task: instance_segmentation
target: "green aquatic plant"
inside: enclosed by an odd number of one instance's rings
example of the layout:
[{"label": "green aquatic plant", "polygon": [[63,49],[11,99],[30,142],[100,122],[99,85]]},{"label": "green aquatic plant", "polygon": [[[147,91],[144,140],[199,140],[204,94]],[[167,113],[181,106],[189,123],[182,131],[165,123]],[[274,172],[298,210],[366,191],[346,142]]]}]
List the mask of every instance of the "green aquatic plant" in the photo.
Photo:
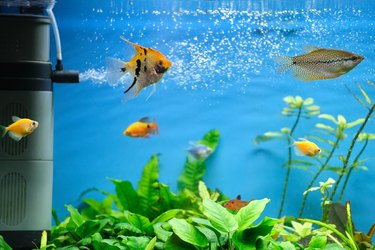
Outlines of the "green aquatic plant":
[{"label": "green aquatic plant", "polygon": [[313,98],[302,99],[300,96],[292,97],[294,96],[288,96],[283,99],[287,106],[283,108],[282,115],[289,117],[295,117],[294,123],[291,128],[283,128],[278,132],[267,132],[262,135],[256,137],[254,141],[255,144],[265,141],[273,139],[286,139],[288,146],[288,159],[286,163],[287,168],[282,195],[278,216],[280,218],[282,214],[287,192],[288,183],[293,163],[299,163],[306,164],[306,161],[293,161],[292,149],[291,147],[294,133],[299,123],[301,118],[305,118],[310,119],[311,117],[320,113],[320,108],[318,105],[314,105],[313,106],[314,102]]}]

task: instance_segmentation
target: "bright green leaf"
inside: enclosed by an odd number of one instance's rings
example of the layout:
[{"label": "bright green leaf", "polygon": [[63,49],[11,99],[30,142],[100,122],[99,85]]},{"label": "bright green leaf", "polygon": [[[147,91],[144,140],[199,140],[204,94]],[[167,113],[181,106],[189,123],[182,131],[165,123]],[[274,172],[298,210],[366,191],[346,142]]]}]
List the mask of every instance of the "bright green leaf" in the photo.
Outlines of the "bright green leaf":
[{"label": "bright green leaf", "polygon": [[314,249],[324,249],[326,245],[327,241],[327,236],[323,235],[316,235],[312,237],[309,244],[309,249],[313,250]]},{"label": "bright green leaf", "polygon": [[125,181],[113,179],[110,179],[115,186],[116,191],[116,195],[121,206],[120,209],[123,210],[128,210],[134,212],[139,212],[138,196],[132,185],[133,184],[129,181]]},{"label": "bright green leaf", "polygon": [[329,132],[334,132],[335,130],[334,128],[328,125],[326,125],[321,123],[317,123],[315,126],[318,128],[326,130]]},{"label": "bright green leaf", "polygon": [[78,211],[77,209],[70,205],[65,205],[65,206],[70,213],[71,219],[71,220],[77,227],[83,224],[85,220]]},{"label": "bright green leaf", "polygon": [[207,247],[208,245],[208,241],[204,234],[202,233],[194,226],[190,224],[184,219],[178,219],[174,218],[168,222],[171,226],[173,231],[179,238],[188,243],[201,247]]},{"label": "bright green leaf", "polygon": [[153,250],[156,244],[157,238],[158,237],[156,237],[152,238],[152,239],[148,244],[145,249],[146,250]]},{"label": "bright green leaf", "polygon": [[305,98],[304,105],[310,105],[314,103],[314,99],[312,98],[307,98],[306,100]]},{"label": "bright green leaf", "polygon": [[326,119],[333,122],[333,123],[338,124],[338,120],[337,122],[336,120],[332,115],[326,114],[322,114],[318,116],[318,117],[322,119]]},{"label": "bright green leaf", "polygon": [[173,233],[173,232],[166,230],[165,227],[166,225],[171,226],[166,222],[161,222],[153,225],[155,235],[159,238],[157,239],[159,239],[163,241],[167,241],[167,240]]},{"label": "bright green leaf", "polygon": [[250,226],[254,223],[256,219],[258,219],[261,214],[265,208],[266,204],[271,201],[269,199],[265,198],[266,199],[258,200],[254,200],[249,202],[245,207],[241,208],[235,216],[236,221],[237,219],[238,225],[238,230],[242,230]]},{"label": "bright green leaf", "polygon": [[365,120],[366,119],[361,118],[359,119],[358,119],[352,122],[346,124],[346,128],[350,128],[363,123]]},{"label": "bright green leaf", "polygon": [[234,215],[229,212],[222,206],[209,199],[205,199],[204,201],[203,199],[203,212],[214,227],[223,232],[227,232],[227,233],[235,231],[238,227],[238,224],[234,216]]},{"label": "bright green leaf", "polygon": [[4,238],[0,235],[0,249],[5,250],[12,250],[12,248],[5,242]]}]

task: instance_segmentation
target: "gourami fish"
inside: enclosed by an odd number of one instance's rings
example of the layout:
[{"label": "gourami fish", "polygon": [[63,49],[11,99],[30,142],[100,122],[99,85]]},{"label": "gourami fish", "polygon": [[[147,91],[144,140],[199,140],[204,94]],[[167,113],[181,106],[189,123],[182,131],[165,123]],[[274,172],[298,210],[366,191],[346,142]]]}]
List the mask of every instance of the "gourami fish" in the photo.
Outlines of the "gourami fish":
[{"label": "gourami fish", "polygon": [[38,122],[36,121],[31,120],[27,118],[22,118],[22,119],[16,116],[12,116],[13,123],[7,127],[3,126],[0,125],[0,129],[2,137],[3,137],[8,133],[11,138],[17,141],[19,141],[24,137],[25,137],[33,132],[38,126]]},{"label": "gourami fish", "polygon": [[150,136],[152,134],[158,134],[158,127],[155,120],[153,120],[149,117],[145,117],[132,124],[125,130],[124,130],[123,134],[130,137],[142,137],[146,138]]},{"label": "gourami fish", "polygon": [[296,155],[303,156],[308,156],[312,157],[317,155],[321,153],[321,149],[314,143],[303,138],[299,138],[300,141],[294,141],[293,143],[295,146],[294,150],[295,150]]},{"label": "gourami fish", "polygon": [[135,48],[136,52],[132,59],[128,62],[124,62],[118,59],[112,58],[107,58],[107,79],[110,84],[116,84],[125,74],[129,74],[132,76],[129,80],[130,86],[124,91],[125,95],[125,100],[127,100],[137,96],[141,91],[144,88],[154,84],[154,88],[149,97],[156,91],[156,84],[162,77],[165,72],[170,68],[172,64],[163,54],[156,50],[151,48],[146,48],[142,46],[132,43],[121,36],[121,39],[130,44]]},{"label": "gourami fish", "polygon": [[212,152],[213,151],[212,148],[211,148],[206,145],[201,144],[197,144],[187,149],[188,153],[196,159],[200,160],[203,159],[207,158]]},{"label": "gourami fish", "polygon": [[327,49],[311,46],[306,46],[305,49],[307,54],[300,55],[292,57],[288,57],[284,56],[275,58],[279,65],[278,72],[283,73],[291,69],[292,76],[300,80],[305,81],[322,80],[336,78],[348,72],[360,63],[364,58],[363,56],[342,50]]},{"label": "gourami fish", "polygon": [[241,195],[239,195],[235,198],[237,199],[233,199],[225,203],[224,206],[225,207],[230,210],[237,211],[249,204],[249,203],[250,202],[241,200]]}]

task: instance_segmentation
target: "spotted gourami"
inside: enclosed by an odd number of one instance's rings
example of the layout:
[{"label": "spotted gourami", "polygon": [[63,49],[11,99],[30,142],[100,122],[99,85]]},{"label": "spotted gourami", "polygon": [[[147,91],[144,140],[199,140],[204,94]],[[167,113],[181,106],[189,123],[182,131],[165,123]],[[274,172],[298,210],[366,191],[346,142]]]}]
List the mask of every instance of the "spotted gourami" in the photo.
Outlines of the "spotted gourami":
[{"label": "spotted gourami", "polygon": [[23,138],[32,133],[38,126],[38,122],[27,118],[22,118],[22,119],[16,116],[12,116],[13,123],[7,127],[3,126],[0,125],[0,132],[3,138],[7,133],[8,133],[11,138],[17,141],[19,141]]},{"label": "spotted gourami", "polygon": [[133,137],[142,137],[146,138],[150,136],[152,134],[158,134],[159,131],[157,126],[156,121],[149,117],[144,117],[138,121],[128,126],[128,128],[122,133],[126,136]]},{"label": "spotted gourami", "polygon": [[361,62],[364,58],[363,56],[342,50],[328,49],[310,46],[306,46],[304,50],[308,53],[292,57],[288,57],[284,56],[275,58],[279,65],[278,71],[281,73],[291,70],[292,76],[299,80],[304,81],[323,80],[336,78],[350,71]]},{"label": "spotted gourami", "polygon": [[121,39],[130,44],[136,49],[135,54],[129,62],[124,62],[115,58],[107,58],[107,79],[110,84],[117,84],[124,75],[130,74],[130,78],[126,79],[130,85],[124,92],[124,99],[127,100],[137,96],[141,91],[144,88],[154,84],[154,88],[149,97],[156,91],[156,84],[162,77],[165,72],[170,68],[172,64],[163,54],[156,50],[151,48],[147,48],[133,43],[121,37]]},{"label": "spotted gourami", "polygon": [[312,157],[317,155],[320,154],[321,150],[316,144],[303,138],[299,138],[299,141],[294,141],[293,143],[295,146],[295,151],[296,155],[303,156],[308,156]]}]

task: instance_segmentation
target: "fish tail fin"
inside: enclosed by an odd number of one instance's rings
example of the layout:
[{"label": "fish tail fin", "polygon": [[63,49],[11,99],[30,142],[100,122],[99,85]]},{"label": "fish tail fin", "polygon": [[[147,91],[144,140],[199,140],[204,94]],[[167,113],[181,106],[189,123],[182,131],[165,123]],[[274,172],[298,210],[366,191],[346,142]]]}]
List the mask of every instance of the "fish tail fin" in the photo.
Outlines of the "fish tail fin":
[{"label": "fish tail fin", "polygon": [[108,83],[113,86],[117,85],[121,77],[122,78],[127,72],[127,63],[115,58],[113,58],[107,57],[106,60],[107,71],[106,76]]},{"label": "fish tail fin", "polygon": [[291,57],[283,56],[278,56],[274,58],[274,59],[278,66],[277,68],[277,72],[280,73],[284,73],[288,71],[292,66],[293,65],[293,61]]},{"label": "fish tail fin", "polygon": [[0,126],[0,133],[1,137],[4,137],[7,133],[6,127],[1,125]]},{"label": "fish tail fin", "polygon": [[159,134],[159,129],[155,119],[154,119],[153,123],[154,129],[153,130],[154,134]]}]

